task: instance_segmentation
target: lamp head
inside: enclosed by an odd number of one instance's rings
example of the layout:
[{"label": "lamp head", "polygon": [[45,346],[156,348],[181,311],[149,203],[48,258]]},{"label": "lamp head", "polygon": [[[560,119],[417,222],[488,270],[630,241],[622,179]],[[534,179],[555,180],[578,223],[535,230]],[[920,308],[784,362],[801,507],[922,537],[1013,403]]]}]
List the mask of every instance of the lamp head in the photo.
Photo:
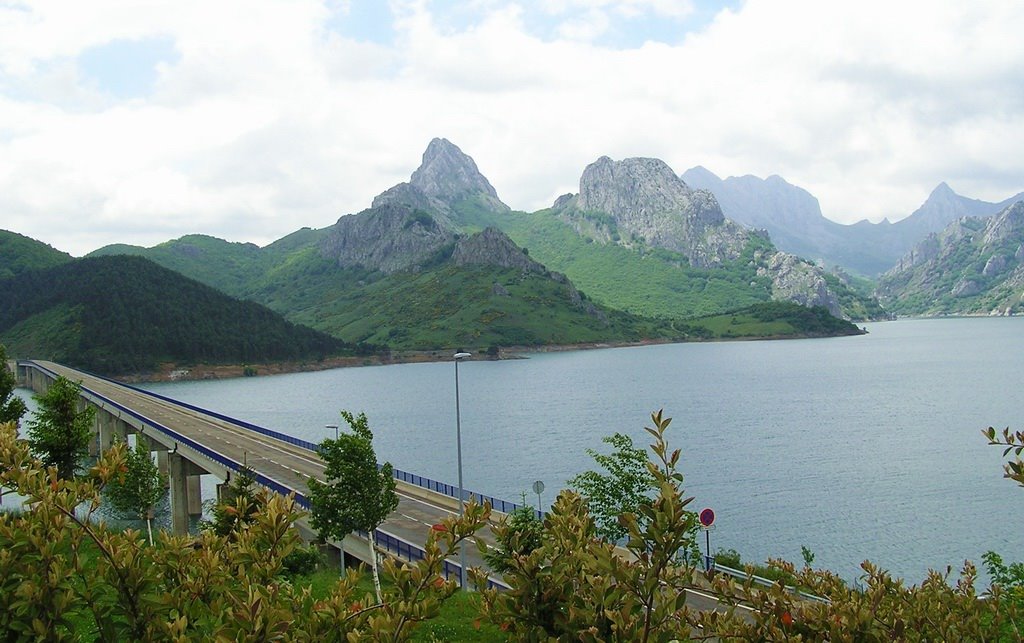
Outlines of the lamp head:
[{"label": "lamp head", "polygon": [[457,361],[467,358],[471,356],[471,353],[465,352],[458,352],[454,354],[453,358]]}]

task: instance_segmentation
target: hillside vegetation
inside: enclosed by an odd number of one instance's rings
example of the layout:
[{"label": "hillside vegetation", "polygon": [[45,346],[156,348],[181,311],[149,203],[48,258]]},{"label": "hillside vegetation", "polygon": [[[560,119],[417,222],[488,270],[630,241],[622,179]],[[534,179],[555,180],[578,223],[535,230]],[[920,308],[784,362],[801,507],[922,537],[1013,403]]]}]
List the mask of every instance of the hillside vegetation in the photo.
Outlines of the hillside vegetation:
[{"label": "hillside vegetation", "polygon": [[0,229],[0,280],[12,277],[24,272],[51,267],[65,263],[74,259],[69,254],[59,251],[44,243],[16,233]]},{"label": "hillside vegetation", "polygon": [[12,354],[50,359],[100,373],[123,373],[149,369],[164,361],[179,363],[245,363],[285,360],[313,360],[353,351],[358,348],[322,333],[288,322],[272,311],[256,303],[238,300],[140,257],[114,256],[82,259],[44,270],[28,272],[0,283],[0,335]]}]

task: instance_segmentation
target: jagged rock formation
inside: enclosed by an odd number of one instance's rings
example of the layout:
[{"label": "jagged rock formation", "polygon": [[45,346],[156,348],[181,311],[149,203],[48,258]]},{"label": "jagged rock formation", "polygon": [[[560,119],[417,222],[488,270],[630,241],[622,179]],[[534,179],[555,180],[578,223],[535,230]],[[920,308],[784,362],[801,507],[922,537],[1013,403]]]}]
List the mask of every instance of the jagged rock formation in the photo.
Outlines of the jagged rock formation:
[{"label": "jagged rock formation", "polygon": [[964,217],[952,222],[942,232],[930,234],[880,279],[878,293],[894,311],[905,314],[1018,314],[1024,311],[1024,201],[1019,201],[990,218]]},{"label": "jagged rock formation", "polygon": [[683,179],[691,186],[709,190],[716,196],[726,217],[749,227],[767,230],[775,244],[782,250],[829,265],[837,265],[863,275],[877,275],[890,268],[929,233],[941,231],[950,223],[964,216],[989,217],[1020,199],[1024,193],[998,203],[992,203],[957,195],[945,182],[936,187],[922,205],[910,215],[892,224],[887,220],[877,224],[864,221],[851,225],[839,224],[824,217],[816,198],[806,191],[774,175],[764,180],[754,176],[730,177],[723,180],[705,168],[699,166],[684,172]]},{"label": "jagged rock formation", "polygon": [[[700,268],[715,268],[737,260],[752,242],[770,247],[765,233],[746,229],[725,218],[714,195],[708,190],[693,190],[660,159],[632,158],[616,162],[607,157],[602,157],[586,168],[581,178],[579,194],[559,197],[552,209],[575,226],[577,231],[598,241],[662,248],[683,254],[692,266]],[[771,279],[771,295],[773,299],[793,301],[807,306],[824,305],[834,316],[843,316],[836,296],[829,287],[821,269],[796,257],[782,253],[758,251],[755,256],[757,275]]]},{"label": "jagged rock formation", "polygon": [[448,223],[444,224],[426,211],[399,204],[385,203],[356,214],[340,218],[320,246],[321,255],[332,259],[341,267],[361,267],[386,273],[402,270],[415,269],[455,242],[457,236]]},{"label": "jagged rock formation", "polygon": [[396,185],[374,198],[370,208],[357,214],[341,217],[320,245],[321,255],[333,259],[342,267],[358,266],[387,273],[403,270],[414,270],[425,262],[440,259],[451,249],[458,236],[458,230],[451,220],[452,208],[465,199],[471,199],[495,211],[506,212],[510,209],[498,199],[496,191],[478,169],[474,161],[448,140],[436,137],[431,141],[423,155],[421,164],[413,173],[409,182]]},{"label": "jagged rock formation", "polygon": [[519,270],[525,273],[543,273],[547,272],[545,267],[532,259],[504,233],[491,226],[480,232],[458,241],[452,254],[452,260],[456,266],[475,265],[486,265]]},{"label": "jagged rock formation", "polygon": [[843,314],[836,295],[829,288],[821,269],[787,253],[777,252],[770,255],[764,265],[760,266],[757,271],[759,276],[766,276],[771,279],[773,299],[791,301],[806,306],[824,306],[834,317],[842,317]]},{"label": "jagged rock formation", "polygon": [[450,206],[463,199],[478,198],[493,209],[506,212],[510,208],[499,199],[496,191],[487,179],[481,174],[472,158],[462,152],[460,148],[443,138],[435,138],[429,144],[423,155],[421,165],[411,176],[410,184],[429,197],[440,200]]},{"label": "jagged rock formation", "polygon": [[610,218],[605,226],[608,240],[636,242],[685,254],[692,266],[711,267],[737,258],[746,245],[749,234],[725,218],[713,196],[709,192],[691,190],[662,160],[649,158],[631,158],[616,162],[605,156],[586,167],[580,179],[580,193],[574,197],[561,197],[555,204],[569,218],[594,218],[595,213]]}]

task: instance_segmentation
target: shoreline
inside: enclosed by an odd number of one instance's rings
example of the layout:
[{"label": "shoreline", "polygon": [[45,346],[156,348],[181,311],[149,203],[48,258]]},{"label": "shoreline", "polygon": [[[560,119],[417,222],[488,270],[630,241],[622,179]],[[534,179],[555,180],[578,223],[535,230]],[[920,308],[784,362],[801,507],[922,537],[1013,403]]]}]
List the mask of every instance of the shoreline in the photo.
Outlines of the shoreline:
[{"label": "shoreline", "polygon": [[[162,364],[157,370],[129,374],[115,375],[114,379],[129,383],[218,380],[246,377],[254,377],[357,367],[450,361],[453,349],[428,350],[392,352],[387,355],[352,356],[328,358],[317,361],[297,361],[254,364],[202,364],[185,366],[171,363]],[[473,354],[475,360],[497,361],[515,359],[529,359],[529,354],[636,347],[671,344],[749,341],[769,341],[857,336],[866,332],[851,335],[732,337],[710,339],[652,339],[629,342],[589,342],[574,344],[561,344],[500,347],[497,356],[482,351]]]}]

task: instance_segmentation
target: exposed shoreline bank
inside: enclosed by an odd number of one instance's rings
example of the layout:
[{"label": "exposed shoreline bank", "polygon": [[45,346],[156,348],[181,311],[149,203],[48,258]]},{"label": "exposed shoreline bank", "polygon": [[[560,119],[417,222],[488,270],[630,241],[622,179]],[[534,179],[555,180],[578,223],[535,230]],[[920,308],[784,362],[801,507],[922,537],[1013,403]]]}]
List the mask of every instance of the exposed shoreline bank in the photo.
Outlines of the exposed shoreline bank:
[{"label": "exposed shoreline bank", "polygon": [[[384,355],[335,357],[317,361],[300,361],[257,364],[212,365],[208,364],[191,365],[163,364],[158,370],[114,376],[118,380],[131,383],[210,380],[328,370],[338,368],[449,361],[456,349],[440,349],[420,351],[397,351]],[[497,355],[480,352],[474,354],[474,359],[494,361],[512,359],[528,359],[529,354],[633,347],[679,343],[731,342],[740,341],[768,341],[852,336],[848,335],[825,336],[802,335],[798,336],[778,336],[717,338],[713,340],[686,340],[654,339],[631,342],[590,342],[584,343],[501,347]]]}]

